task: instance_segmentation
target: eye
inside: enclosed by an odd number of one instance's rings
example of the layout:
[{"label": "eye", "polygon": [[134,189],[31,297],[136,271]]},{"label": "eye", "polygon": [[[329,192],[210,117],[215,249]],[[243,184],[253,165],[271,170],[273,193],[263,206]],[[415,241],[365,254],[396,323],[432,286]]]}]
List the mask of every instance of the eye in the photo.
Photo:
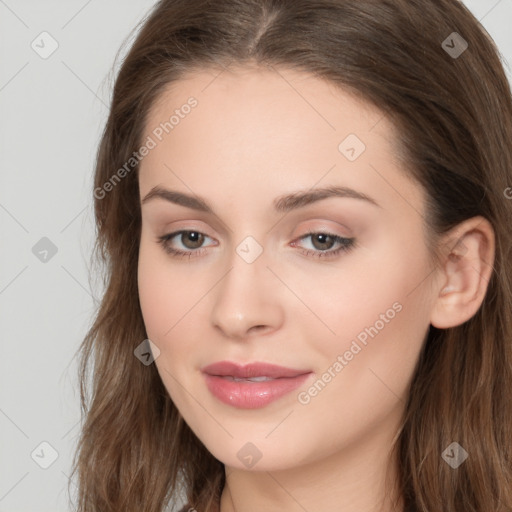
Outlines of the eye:
[{"label": "eye", "polygon": [[[161,244],[166,252],[174,257],[180,258],[185,257],[191,258],[192,257],[200,256],[205,250],[202,246],[205,240],[210,237],[200,232],[191,230],[181,230],[157,238],[157,242]],[[299,240],[310,238],[312,242],[313,250],[309,249],[302,252],[308,256],[317,257],[334,257],[343,252],[347,252],[356,246],[354,238],[346,238],[333,234],[325,232],[311,232],[299,238]],[[172,246],[173,239],[178,237],[184,249],[177,248]],[[297,243],[295,240],[291,245],[295,247]],[[333,245],[338,245],[337,249],[332,249]]]},{"label": "eye", "polygon": [[[298,239],[303,240],[309,238],[311,239],[312,245],[315,250],[306,250],[304,253],[308,256],[328,258],[335,257],[342,252],[347,252],[356,247],[355,238],[347,238],[327,232],[310,232]],[[332,247],[338,244],[338,248],[333,250]],[[297,242],[293,242],[291,246],[296,246]]]},{"label": "eye", "polygon": [[[206,238],[211,238],[197,231],[187,230],[183,230],[168,234],[158,237],[157,241],[162,245],[165,251],[175,257],[194,257],[204,252],[204,249],[200,249]],[[180,235],[178,239],[185,248],[191,250],[183,250],[178,248],[172,247],[171,243],[174,238],[178,237]]]}]

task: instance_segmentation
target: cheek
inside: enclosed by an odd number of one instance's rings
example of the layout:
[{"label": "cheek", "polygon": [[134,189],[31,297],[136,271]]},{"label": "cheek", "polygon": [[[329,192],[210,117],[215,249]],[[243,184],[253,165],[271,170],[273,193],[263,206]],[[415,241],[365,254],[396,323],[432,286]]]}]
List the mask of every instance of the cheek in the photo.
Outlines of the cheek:
[{"label": "cheek", "polygon": [[165,384],[171,395],[176,383],[170,375],[177,377],[181,382],[190,378],[186,371],[187,366],[182,363],[192,360],[194,366],[197,354],[202,354],[200,344],[204,336],[199,336],[196,330],[204,328],[205,318],[199,320],[197,316],[201,314],[202,300],[212,286],[202,271],[198,269],[196,277],[192,269],[185,270],[186,262],[180,265],[170,261],[170,256],[157,244],[143,238],[140,245],[138,265],[138,285],[140,306],[148,338],[158,346],[161,355],[155,362]]},{"label": "cheek", "polygon": [[[180,311],[183,307],[184,299],[183,292],[187,290],[178,287],[171,268],[165,259],[166,255],[155,242],[155,247],[151,246],[149,241],[143,239],[139,250],[138,273],[138,286],[140,305],[148,337],[156,342],[161,350],[159,341],[166,339],[169,331],[178,320]],[[181,290],[177,294],[175,290]]]},{"label": "cheek", "polygon": [[339,299],[331,311],[330,321],[339,335],[334,347],[330,349],[330,359],[333,363],[340,354],[346,363],[341,373],[344,377],[340,381],[350,382],[351,389],[359,396],[366,395],[367,404],[379,408],[380,392],[389,393],[392,400],[397,398],[392,395],[404,396],[429,327],[429,300],[426,285],[430,269],[426,253],[420,243],[416,250],[402,251],[400,243],[396,243],[379,252],[379,258],[368,261],[345,281],[346,293],[330,291],[331,296]]},{"label": "cheek", "polygon": [[[428,324],[428,302],[425,292],[424,282],[431,271],[419,228],[415,226],[404,230],[397,230],[392,237],[380,231],[372,235],[372,248],[361,246],[342,258],[334,265],[319,267],[315,271],[298,276],[294,270],[279,269],[284,280],[304,302],[307,307],[294,320],[302,324],[310,340],[321,340],[317,346],[325,356],[349,349],[352,340],[358,338],[363,342],[375,335],[380,339],[387,333],[398,339],[410,339],[413,333],[422,332]],[[410,247],[404,250],[405,241],[403,233],[414,239]]]},{"label": "cheek", "polygon": [[185,279],[182,272],[180,277],[167,260],[167,256],[159,246],[155,248],[141,241],[138,268],[138,285],[140,306],[148,338],[160,349],[160,356],[154,361],[162,380],[169,394],[177,407],[181,410],[191,408],[182,392],[179,382],[185,383],[188,375],[183,373],[183,362],[194,352],[187,337],[187,313],[197,301],[192,287],[183,285],[180,281]]},{"label": "cheek", "polygon": [[[430,270],[426,251],[420,243],[404,252],[401,242],[397,240],[370,253],[361,251],[358,256],[354,254],[337,277],[334,272],[331,279],[322,279],[323,293],[309,293],[310,308],[320,313],[321,319],[336,335],[325,330],[326,335],[318,336],[318,330],[323,328],[316,318],[313,327],[308,331],[310,340],[319,340],[315,347],[324,364],[319,370],[319,377],[329,382],[325,387],[321,383],[316,387],[322,390],[322,398],[315,398],[317,391],[313,389],[311,399],[316,401],[318,407],[330,402],[335,403],[343,395],[343,408],[355,414],[364,414],[368,410],[381,411],[389,410],[400,396],[404,398],[429,326],[429,300],[426,287]],[[332,411],[334,421],[336,412]],[[303,395],[305,402],[309,398]]]},{"label": "cheek", "polygon": [[428,327],[428,319],[426,303],[420,295],[420,290],[410,293],[413,288],[409,273],[403,273],[395,270],[382,277],[378,286],[370,283],[368,287],[355,288],[348,301],[338,293],[338,303],[330,318],[326,317],[336,332],[337,336],[317,336],[309,339],[318,340],[317,351],[323,364],[318,365],[315,380],[298,395],[300,424],[313,430],[318,428],[318,418],[322,418],[325,437],[334,439],[336,443],[344,443],[373,429],[380,430],[387,418],[396,417],[406,400],[409,386]]}]

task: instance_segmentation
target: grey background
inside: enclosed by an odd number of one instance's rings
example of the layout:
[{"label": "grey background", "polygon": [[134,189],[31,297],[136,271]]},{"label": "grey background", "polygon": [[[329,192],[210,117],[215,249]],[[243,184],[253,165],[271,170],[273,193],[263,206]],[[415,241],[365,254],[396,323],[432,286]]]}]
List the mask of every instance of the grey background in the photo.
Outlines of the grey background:
[{"label": "grey background", "polygon": [[[79,431],[80,416],[75,353],[90,323],[95,299],[101,298],[102,288],[89,273],[89,259],[93,241],[92,178],[94,155],[107,114],[112,81],[118,66],[113,67],[115,55],[131,31],[155,2],[151,0],[124,1],[100,0],[0,0],[0,296],[0,512],[56,512],[69,510],[67,487],[73,451]],[[512,0],[466,0],[467,5],[495,40],[506,61],[512,63]],[[50,51],[52,40],[47,36],[38,36],[45,30],[58,44],[57,51],[43,59],[30,44],[36,45],[39,52]],[[52,449],[41,442],[49,443],[59,456],[46,470],[41,466],[52,462]],[[44,236],[57,251],[54,255]]]}]

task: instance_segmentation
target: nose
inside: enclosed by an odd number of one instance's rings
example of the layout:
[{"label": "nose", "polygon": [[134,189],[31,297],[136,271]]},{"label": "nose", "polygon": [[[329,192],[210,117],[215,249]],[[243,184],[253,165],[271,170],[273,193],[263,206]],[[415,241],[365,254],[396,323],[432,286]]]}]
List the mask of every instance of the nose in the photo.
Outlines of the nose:
[{"label": "nose", "polygon": [[213,290],[213,305],[211,313],[211,321],[214,328],[220,330],[224,336],[232,339],[241,340],[253,335],[260,335],[269,333],[281,327],[284,317],[284,305],[283,286],[267,266],[268,263],[264,252],[255,261],[248,263],[235,253],[230,260],[230,268]]}]

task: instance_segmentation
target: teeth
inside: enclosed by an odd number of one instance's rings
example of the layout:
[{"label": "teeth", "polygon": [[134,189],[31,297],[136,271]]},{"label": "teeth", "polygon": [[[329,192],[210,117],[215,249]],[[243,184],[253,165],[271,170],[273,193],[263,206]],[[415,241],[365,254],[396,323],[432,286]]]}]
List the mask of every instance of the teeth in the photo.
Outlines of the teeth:
[{"label": "teeth", "polygon": [[227,377],[227,378],[236,382],[250,381],[253,382],[262,382],[264,381],[275,380],[271,378],[264,376],[248,378],[238,378],[230,376]]}]

